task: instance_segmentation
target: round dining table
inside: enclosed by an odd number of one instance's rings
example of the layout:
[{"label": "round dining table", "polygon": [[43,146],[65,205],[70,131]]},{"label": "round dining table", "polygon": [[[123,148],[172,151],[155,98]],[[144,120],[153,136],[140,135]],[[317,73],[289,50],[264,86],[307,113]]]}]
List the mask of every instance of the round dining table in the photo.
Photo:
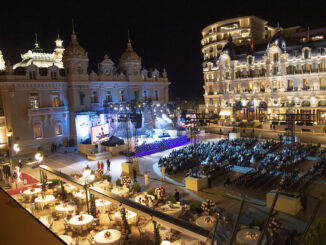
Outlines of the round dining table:
[{"label": "round dining table", "polygon": [[197,218],[195,222],[196,224],[196,225],[208,230],[212,230],[213,229],[216,222],[216,218],[212,216],[200,216],[202,217]]},{"label": "round dining table", "polygon": [[[138,218],[138,214],[132,211],[126,209],[125,212],[126,210],[126,218],[128,222],[129,223],[134,224],[136,223]],[[115,216],[114,214],[116,220],[121,221],[122,219],[120,211],[118,210],[115,214]]]},{"label": "round dining table", "polygon": [[60,238],[68,245],[72,245],[73,241],[72,237],[71,237],[67,235],[59,235]]},{"label": "round dining table", "polygon": [[[80,190],[80,191],[73,194],[74,196],[75,197],[80,200],[84,202],[86,201],[86,194],[84,190]],[[90,198],[89,193],[88,195],[88,201]]]},{"label": "round dining table", "polygon": [[72,205],[68,203],[64,203],[57,205],[55,208],[55,210],[59,213],[61,213],[66,216],[67,215],[73,213],[76,209],[77,208],[76,205]]},{"label": "round dining table", "polygon": [[129,189],[126,187],[116,187],[118,186],[114,187],[111,191],[112,194],[113,192],[113,194],[128,198],[129,194]]},{"label": "round dining table", "polygon": [[69,224],[74,228],[79,231],[81,231],[86,230],[90,228],[92,224],[94,219],[92,215],[84,214],[80,214],[82,215],[77,215],[73,217],[69,220]]},{"label": "round dining table", "polygon": [[166,204],[161,206],[160,207],[160,211],[161,211],[169,215],[173,216],[177,216],[181,215],[182,211],[182,206],[179,204]]},{"label": "round dining table", "polygon": [[113,229],[106,229],[94,235],[94,243],[103,245],[110,244],[110,245],[119,244],[120,242],[121,236],[121,232],[117,230]]},{"label": "round dining table", "polygon": [[26,189],[23,193],[24,195],[29,196],[35,196],[40,194],[42,190],[41,188],[28,188],[30,189]]},{"label": "round dining table", "polygon": [[94,187],[97,187],[107,191],[110,190],[110,185],[111,183],[106,180],[104,181],[95,182],[94,185],[93,183]]},{"label": "round dining table", "polygon": [[46,205],[54,201],[55,201],[55,196],[51,195],[47,195],[43,197],[42,195],[40,196],[39,196],[36,198],[35,198],[34,202],[38,205],[43,209],[45,205]]},{"label": "round dining table", "polygon": [[[238,244],[249,245],[256,245],[258,242],[259,237],[261,233],[261,231],[254,229],[242,229],[238,231],[236,235],[236,241]],[[266,244],[266,237],[264,236],[262,243],[262,244]]]},{"label": "round dining table", "polygon": [[112,205],[112,202],[109,201],[104,199],[96,199],[95,201],[95,205],[97,209],[102,214],[106,213],[106,211],[109,211]]},{"label": "round dining table", "polygon": [[151,207],[153,207],[153,201],[155,200],[155,196],[146,194],[147,193],[143,193],[139,195],[135,198],[135,202],[136,202],[143,205]]}]

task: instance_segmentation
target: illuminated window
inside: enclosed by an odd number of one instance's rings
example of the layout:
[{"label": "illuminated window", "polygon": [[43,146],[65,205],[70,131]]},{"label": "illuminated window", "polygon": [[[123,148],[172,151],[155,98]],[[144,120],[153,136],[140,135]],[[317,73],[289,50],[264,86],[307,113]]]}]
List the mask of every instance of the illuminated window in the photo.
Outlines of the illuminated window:
[{"label": "illuminated window", "polygon": [[143,91],[143,96],[144,100],[147,100],[148,98],[148,91],[146,90]]},{"label": "illuminated window", "polygon": [[92,91],[91,99],[91,103],[98,103],[97,91],[96,93],[96,91]]},{"label": "illuminated window", "polygon": [[273,75],[277,75],[278,71],[278,66],[274,66],[273,69]]},{"label": "illuminated window", "polygon": [[34,134],[34,138],[37,139],[41,139],[43,136],[42,127],[40,123],[36,123],[38,124],[34,124],[33,130]]},{"label": "illuminated window", "polygon": [[107,103],[112,102],[112,96],[111,91],[107,91],[106,94],[106,101]]},{"label": "illuminated window", "polygon": [[309,79],[303,79],[303,88],[304,90],[308,90],[309,88]]},{"label": "illuminated window", "polygon": [[248,64],[251,65],[252,65],[253,61],[253,57],[251,56],[249,56],[248,59]]},{"label": "illuminated window", "polygon": [[59,92],[54,92],[54,94],[53,92],[51,96],[52,98],[52,106],[55,107],[59,107],[60,105],[60,96]]},{"label": "illuminated window", "polygon": [[119,100],[120,102],[124,102],[125,101],[124,90],[120,90],[119,93],[120,97],[119,95]]},{"label": "illuminated window", "polygon": [[156,101],[159,100],[159,91],[157,90],[154,91],[155,95],[155,99]]},{"label": "illuminated window", "polygon": [[325,90],[326,88],[326,77],[322,77],[321,79],[320,77],[320,88],[321,90]]},{"label": "illuminated window", "polygon": [[279,54],[278,53],[274,53],[273,55],[273,59],[274,63],[278,63],[279,59]]},{"label": "illuminated window", "polygon": [[288,84],[287,89],[288,91],[292,91],[293,89],[294,84],[293,80],[288,80]]},{"label": "illuminated window", "polygon": [[55,71],[51,71],[50,75],[51,73],[51,80],[57,80],[57,72]]},{"label": "illuminated window", "polygon": [[253,89],[253,85],[250,81],[248,84],[248,90],[250,93]]},{"label": "illuminated window", "polygon": [[306,49],[304,51],[304,59],[309,59],[309,51],[310,50]]},{"label": "illuminated window", "polygon": [[319,67],[319,72],[325,72],[326,70],[326,62],[324,61],[322,62],[318,65]]},{"label": "illuminated window", "polygon": [[303,73],[310,73],[311,67],[311,65],[309,64],[304,64],[302,68],[303,69]]},{"label": "illuminated window", "polygon": [[261,82],[260,85],[260,90],[261,92],[265,92],[265,82]]},{"label": "illuminated window", "polygon": [[29,76],[30,80],[35,80],[36,79],[36,75],[35,71],[29,71]]},{"label": "illuminated window", "polygon": [[61,136],[62,134],[62,127],[61,122],[60,124],[59,122],[55,124],[55,132],[56,136]]},{"label": "illuminated window", "polygon": [[33,109],[35,109],[39,108],[39,104],[38,93],[30,93],[29,100],[30,107]]},{"label": "illuminated window", "polygon": [[134,100],[137,101],[139,100],[139,91],[137,90],[135,91],[134,92]]},{"label": "illuminated window", "polygon": [[211,97],[209,100],[209,105],[212,106],[213,104],[213,99]]}]

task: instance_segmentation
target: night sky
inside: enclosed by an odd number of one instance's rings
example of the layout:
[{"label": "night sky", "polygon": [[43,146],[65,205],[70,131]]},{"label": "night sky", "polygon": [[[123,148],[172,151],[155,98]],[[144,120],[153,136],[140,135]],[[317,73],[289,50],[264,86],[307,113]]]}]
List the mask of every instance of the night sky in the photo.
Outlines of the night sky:
[{"label": "night sky", "polygon": [[54,47],[54,41],[58,31],[66,46],[69,42],[71,31],[71,19],[74,19],[76,32],[79,42],[87,50],[90,59],[89,70],[96,69],[97,63],[102,61],[105,52],[116,64],[126,47],[127,39],[127,31],[129,27],[132,42],[134,49],[142,58],[143,65],[148,69],[157,67],[161,72],[164,66],[167,70],[169,79],[172,83],[170,87],[170,92],[172,99],[177,96],[183,99],[198,97],[202,97],[203,89],[201,43],[201,30],[206,26],[217,21],[238,16],[255,15],[268,21],[271,26],[275,26],[278,20],[283,27],[298,25],[313,28],[326,26],[325,10],[326,6],[326,1],[243,1],[188,1],[184,0],[164,1],[119,0],[115,1],[107,0],[77,1],[46,1],[11,1],[1,2],[0,27],[0,47],[6,59],[10,60],[13,64],[20,61],[20,54],[34,47],[35,40],[34,33],[38,33],[38,41],[43,51],[52,52]]}]

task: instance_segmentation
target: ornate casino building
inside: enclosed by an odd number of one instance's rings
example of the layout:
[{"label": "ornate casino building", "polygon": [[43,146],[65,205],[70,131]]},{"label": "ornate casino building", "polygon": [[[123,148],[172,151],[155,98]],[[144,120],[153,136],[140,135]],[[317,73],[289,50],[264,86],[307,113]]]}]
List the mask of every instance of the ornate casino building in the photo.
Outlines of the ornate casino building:
[{"label": "ornate casino building", "polygon": [[0,143],[3,147],[7,147],[7,142],[19,144],[24,149],[41,147],[45,149],[52,144],[67,145],[67,141],[73,141],[74,146],[79,142],[87,139],[91,135],[87,135],[93,125],[108,123],[112,127],[112,122],[117,123],[117,118],[113,119],[109,112],[114,111],[118,112],[130,110],[131,102],[139,108],[149,99],[162,113],[169,99],[168,90],[169,83],[166,71],[159,72],[156,68],[148,72],[142,65],[141,59],[133,48],[129,37],[126,48],[117,65],[105,54],[103,61],[99,63],[97,71],[87,72],[89,59],[86,51],[78,42],[76,33],[73,28],[70,43],[64,48],[63,41],[58,37],[55,41],[55,47],[53,53],[45,53],[37,42],[34,48],[21,55],[22,61],[14,65],[4,59],[0,52],[0,106],[1,110],[0,123]]}]

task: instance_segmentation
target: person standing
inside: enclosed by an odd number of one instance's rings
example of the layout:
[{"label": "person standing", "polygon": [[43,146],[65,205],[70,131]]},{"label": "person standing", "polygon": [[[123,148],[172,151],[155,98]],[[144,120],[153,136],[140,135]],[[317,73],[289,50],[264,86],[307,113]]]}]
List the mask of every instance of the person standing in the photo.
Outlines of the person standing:
[{"label": "person standing", "polygon": [[179,202],[180,198],[179,200],[179,193],[176,188],[175,191],[174,197],[176,202]]},{"label": "person standing", "polygon": [[282,142],[282,134],[279,134],[279,140],[281,144]]},{"label": "person standing", "polygon": [[107,159],[107,170],[109,173],[110,169],[110,164],[111,164],[109,159]]},{"label": "person standing", "polygon": [[165,167],[163,164],[161,168],[162,180],[165,180]]},{"label": "person standing", "polygon": [[212,186],[212,177],[210,173],[208,176],[208,188],[211,188]]},{"label": "person standing", "polygon": [[23,160],[19,159],[18,164],[20,168],[23,168],[22,161]]},{"label": "person standing", "polygon": [[146,187],[148,184],[148,173],[147,170],[144,174],[145,184]]},{"label": "person standing", "polygon": [[230,178],[228,176],[226,180],[224,183],[224,187],[226,187],[227,186],[228,188],[231,182]]},{"label": "person standing", "polygon": [[135,168],[133,168],[133,177],[134,183],[137,182],[137,172]]}]

